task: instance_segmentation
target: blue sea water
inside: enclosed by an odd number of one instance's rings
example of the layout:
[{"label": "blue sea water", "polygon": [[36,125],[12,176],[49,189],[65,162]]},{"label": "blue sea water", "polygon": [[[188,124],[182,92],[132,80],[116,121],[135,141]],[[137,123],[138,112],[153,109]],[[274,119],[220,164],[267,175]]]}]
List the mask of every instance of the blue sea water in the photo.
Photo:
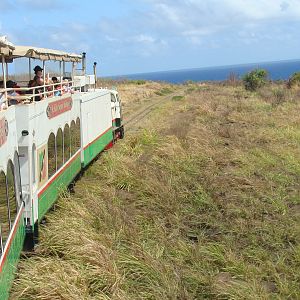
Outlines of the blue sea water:
[{"label": "blue sea water", "polygon": [[300,60],[291,60],[287,61],[283,61],[263,63],[250,64],[226,66],[204,68],[188,69],[182,70],[168,71],[145,73],[134,74],[118,76],[114,76],[114,78],[139,79],[158,81],[163,81],[173,83],[181,83],[189,80],[196,81],[222,81],[228,79],[228,76],[232,73],[236,74],[240,78],[245,74],[250,71],[257,68],[262,68],[267,70],[269,74],[269,79],[276,80],[285,80],[289,78],[293,73],[300,71]]}]

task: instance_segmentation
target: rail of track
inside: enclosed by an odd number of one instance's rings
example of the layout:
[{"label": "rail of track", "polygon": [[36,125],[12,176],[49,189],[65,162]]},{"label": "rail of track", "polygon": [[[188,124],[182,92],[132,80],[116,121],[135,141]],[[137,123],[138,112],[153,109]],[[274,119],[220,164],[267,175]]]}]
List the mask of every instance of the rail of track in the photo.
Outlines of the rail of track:
[{"label": "rail of track", "polygon": [[164,96],[153,97],[148,105],[144,106],[136,111],[136,112],[132,113],[127,117],[125,116],[123,124],[124,124],[125,130],[125,134],[126,136],[126,132],[134,130],[137,123],[142,120],[155,109],[161,105],[169,101],[175,96],[182,96],[184,95],[184,91],[185,90],[181,89]]}]

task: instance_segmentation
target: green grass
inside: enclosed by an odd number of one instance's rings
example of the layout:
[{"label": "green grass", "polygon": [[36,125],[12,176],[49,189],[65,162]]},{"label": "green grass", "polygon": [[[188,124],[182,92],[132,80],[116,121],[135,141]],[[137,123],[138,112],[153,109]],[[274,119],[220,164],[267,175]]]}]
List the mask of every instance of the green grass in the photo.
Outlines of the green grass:
[{"label": "green grass", "polygon": [[182,96],[176,95],[178,96],[173,96],[172,99],[174,101],[180,101],[184,99],[184,96]]},{"label": "green grass", "polygon": [[300,188],[299,115],[300,101],[285,102],[275,106],[264,98],[244,92],[238,87],[207,86],[205,90],[189,89],[184,101],[171,101],[152,113],[148,120],[143,121],[144,129],[130,134],[91,166],[75,187],[75,195],[66,195],[60,199],[55,210],[47,216],[47,224],[41,229],[41,242],[35,255],[21,262],[19,275],[14,284],[11,299],[232,299],[300,299],[300,212],[299,208]]},{"label": "green grass", "polygon": [[173,92],[173,89],[171,89],[167,87],[164,87],[166,88],[162,88],[161,90],[155,92],[156,95],[162,96],[167,95]]}]

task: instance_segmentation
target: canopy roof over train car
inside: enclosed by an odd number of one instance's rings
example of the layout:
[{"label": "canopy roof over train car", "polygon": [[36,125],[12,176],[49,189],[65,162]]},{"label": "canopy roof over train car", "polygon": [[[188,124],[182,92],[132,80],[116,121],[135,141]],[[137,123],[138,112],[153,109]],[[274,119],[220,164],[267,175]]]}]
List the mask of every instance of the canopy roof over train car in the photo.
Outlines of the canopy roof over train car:
[{"label": "canopy roof over train car", "polygon": [[12,51],[16,48],[15,47],[12,43],[8,41],[6,36],[0,36],[0,55],[4,54],[6,56],[11,55]]},{"label": "canopy roof over train car", "polygon": [[30,46],[15,46],[15,48],[12,55],[13,58],[24,57],[38,59],[43,61],[48,60],[53,60],[69,62],[80,62],[82,58],[82,56],[77,54],[71,53],[69,53],[62,51],[50,49],[41,48]]}]

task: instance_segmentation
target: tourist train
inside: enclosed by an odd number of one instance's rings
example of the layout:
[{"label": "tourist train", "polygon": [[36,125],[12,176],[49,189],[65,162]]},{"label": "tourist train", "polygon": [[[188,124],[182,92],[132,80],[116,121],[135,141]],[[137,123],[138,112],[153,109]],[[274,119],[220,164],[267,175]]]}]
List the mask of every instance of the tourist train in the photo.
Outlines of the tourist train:
[{"label": "tourist train", "polygon": [[[104,88],[97,88],[96,63],[94,63],[94,75],[86,75],[86,61],[85,52],[81,55],[48,49],[13,45],[4,37],[0,37],[0,51],[2,66],[3,80],[0,89],[0,229],[0,300],[8,299],[11,286],[22,249],[33,250],[38,237],[38,230],[39,224],[47,212],[53,205],[62,190],[66,189],[74,180],[77,175],[95,159],[100,152],[112,146],[118,138],[122,138],[124,134],[121,111],[121,103],[117,91]],[[12,87],[8,84],[9,74],[9,65],[20,58],[28,58],[29,72],[30,79],[33,65],[38,61],[42,66],[34,69],[40,71],[42,85],[16,85]],[[50,82],[45,75],[48,61],[59,61],[60,74],[56,74],[58,82]],[[68,63],[72,67],[72,71],[67,74],[64,70]]]}]

